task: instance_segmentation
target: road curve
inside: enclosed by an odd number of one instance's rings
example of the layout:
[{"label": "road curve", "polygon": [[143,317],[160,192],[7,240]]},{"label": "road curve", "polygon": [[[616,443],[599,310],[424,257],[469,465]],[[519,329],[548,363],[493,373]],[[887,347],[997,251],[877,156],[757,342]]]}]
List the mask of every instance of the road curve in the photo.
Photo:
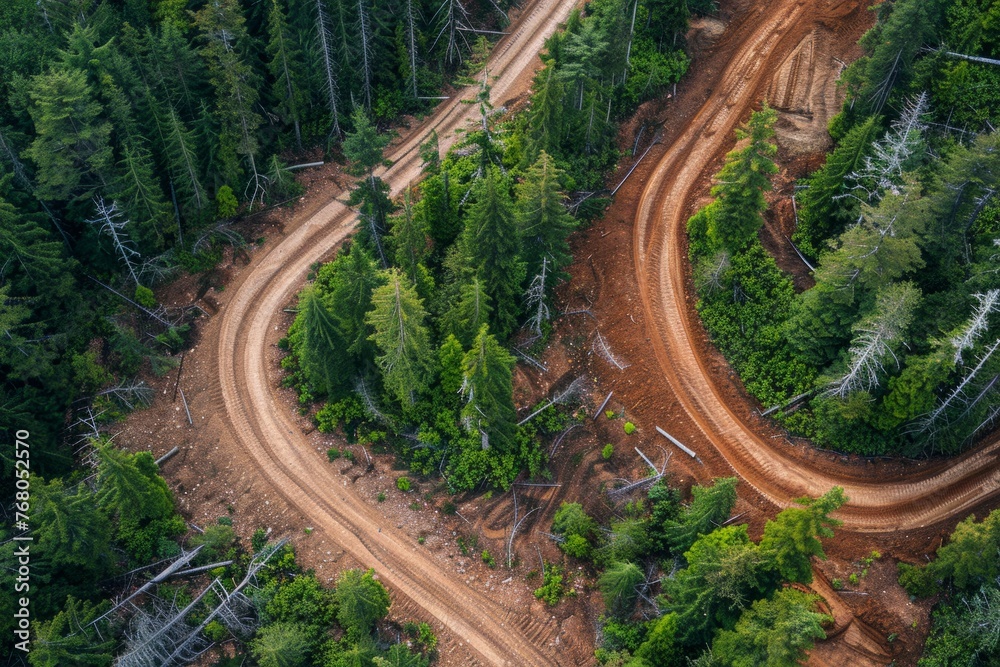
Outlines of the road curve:
[{"label": "road curve", "polygon": [[[519,666],[564,664],[557,654],[535,645],[541,632],[461,583],[413,547],[412,539],[383,524],[383,518],[330,468],[316,465],[315,456],[290,415],[277,408],[276,391],[267,381],[266,337],[281,309],[301,287],[311,264],[324,259],[352,231],[354,214],[338,200],[326,205],[253,263],[238,290],[222,310],[217,360],[227,426],[251,459],[287,501],[361,563],[377,568],[381,578],[447,627],[478,654],[485,664]],[[509,33],[495,48],[489,62],[493,101],[501,103],[527,90],[543,42],[569,14],[576,0],[534,0],[524,9]],[[444,104],[386,155],[394,164],[383,175],[395,194],[421,174],[418,147],[433,127],[438,132],[442,152],[453,143],[455,130],[464,126],[478,109],[459,100],[474,98],[476,90],[466,90]]]},{"label": "road curve", "polygon": [[999,444],[991,443],[952,460],[931,465],[915,473],[887,474],[880,479],[849,465],[825,465],[822,471],[790,456],[761,437],[728,406],[693,344],[701,325],[686,303],[687,258],[684,234],[698,182],[713,165],[720,152],[732,144],[733,130],[759,102],[783,59],[820,20],[834,21],[866,4],[861,0],[770,0],[727,28],[727,38],[740,40],[737,54],[709,86],[713,92],[661,158],[642,193],[634,225],[634,264],[656,358],[674,392],[706,442],[714,446],[736,473],[765,497],[782,508],[801,495],[820,495],[835,485],[843,486],[850,501],[837,515],[848,529],[860,532],[884,532],[923,527],[971,510],[975,505],[995,495],[1000,485]]}]

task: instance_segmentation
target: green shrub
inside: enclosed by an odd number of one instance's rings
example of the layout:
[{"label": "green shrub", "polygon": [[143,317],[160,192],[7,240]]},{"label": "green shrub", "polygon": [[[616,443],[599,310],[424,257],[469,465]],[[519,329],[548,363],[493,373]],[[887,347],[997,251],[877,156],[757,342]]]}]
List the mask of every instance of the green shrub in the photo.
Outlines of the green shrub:
[{"label": "green shrub", "polygon": [[624,431],[627,435],[631,435],[636,429],[635,425],[632,422],[628,421],[624,425]]},{"label": "green shrub", "polygon": [[536,598],[543,601],[549,606],[555,606],[566,594],[566,590],[564,584],[564,577],[562,569],[556,565],[549,563],[546,567],[542,586],[535,590],[534,594]]},{"label": "green shrub", "polygon": [[411,483],[409,477],[403,476],[396,479],[396,486],[398,490],[405,492],[409,491],[411,487]]},{"label": "green shrub", "polygon": [[328,448],[327,453],[328,459],[331,463],[337,460],[341,455],[341,451],[337,448]]},{"label": "green shrub", "polygon": [[236,215],[238,208],[238,201],[231,187],[227,185],[223,185],[219,189],[216,195],[216,205],[217,217],[221,219],[231,218]]},{"label": "green shrub", "polygon": [[494,558],[489,550],[483,549],[481,556],[482,560],[488,567],[492,568],[496,568],[496,563]]},{"label": "green shrub", "polygon": [[610,460],[614,453],[614,448],[613,444],[609,443],[603,447],[602,452],[602,458],[605,460]]},{"label": "green shrub", "polygon": [[386,494],[383,492],[379,492],[377,496],[377,500],[380,504],[386,500]]}]

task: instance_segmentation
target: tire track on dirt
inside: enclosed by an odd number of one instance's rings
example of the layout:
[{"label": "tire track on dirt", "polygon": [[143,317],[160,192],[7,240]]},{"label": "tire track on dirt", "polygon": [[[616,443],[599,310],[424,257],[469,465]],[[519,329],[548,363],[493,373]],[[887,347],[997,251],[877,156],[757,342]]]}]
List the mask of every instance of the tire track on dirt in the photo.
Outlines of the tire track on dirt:
[{"label": "tire track on dirt", "polygon": [[[481,594],[457,581],[414,547],[412,540],[393,530],[351,487],[328,468],[315,466],[315,456],[291,416],[277,407],[276,389],[268,383],[266,354],[269,334],[282,307],[301,288],[310,265],[327,257],[352,232],[354,215],[341,201],[333,201],[308,218],[255,263],[229,303],[222,309],[217,361],[226,426],[268,480],[290,505],[298,509],[359,562],[376,567],[382,579],[465,641],[487,664],[519,666],[564,664],[558,657],[534,645],[532,639],[544,635],[548,625],[515,624],[512,616]],[[498,44],[489,62],[493,99],[503,102],[527,90],[544,41],[567,16],[575,4],[572,0],[536,0],[523,11],[511,33]],[[419,146],[432,128],[438,131],[442,153],[455,141],[455,130],[464,126],[477,110],[461,101],[474,99],[477,89],[467,89],[446,103],[388,152],[393,164],[383,175],[395,194],[420,176]]]},{"label": "tire track on dirt", "polygon": [[837,513],[848,529],[863,532],[886,532],[927,526],[966,511],[994,494],[1000,486],[999,445],[995,442],[947,462],[933,464],[916,473],[897,474],[878,481],[846,465],[825,464],[821,470],[787,455],[763,439],[728,406],[693,344],[701,324],[687,304],[686,220],[691,211],[698,183],[732,141],[732,131],[761,99],[783,60],[820,21],[842,19],[866,4],[860,0],[774,0],[729,27],[724,40],[739,40],[737,55],[711,85],[714,92],[663,155],[642,193],[634,226],[634,261],[647,321],[652,323],[651,339],[657,360],[676,396],[703,436],[747,483],[781,508],[798,496],[822,494],[834,485],[843,486],[851,501]]}]

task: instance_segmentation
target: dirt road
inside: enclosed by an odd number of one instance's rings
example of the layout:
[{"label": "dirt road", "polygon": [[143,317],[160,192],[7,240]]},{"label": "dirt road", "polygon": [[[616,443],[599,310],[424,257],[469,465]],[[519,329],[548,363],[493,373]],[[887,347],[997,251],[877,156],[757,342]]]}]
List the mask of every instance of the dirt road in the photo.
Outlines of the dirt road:
[{"label": "dirt road", "polygon": [[1000,484],[1000,444],[992,443],[953,460],[930,465],[911,473],[891,473],[876,466],[823,465],[821,469],[789,455],[761,437],[727,404],[694,344],[701,327],[688,296],[685,224],[693,209],[698,184],[716,167],[719,154],[733,145],[733,130],[773,87],[787,57],[822,23],[833,24],[855,14],[866,4],[860,0],[773,0],[757,6],[728,28],[723,40],[739,44],[736,57],[717,72],[707,100],[665,152],[643,190],[634,227],[634,262],[652,345],[665,378],[702,437],[690,444],[696,449],[714,446],[738,475],[776,505],[787,506],[796,496],[821,494],[836,484],[844,487],[851,502],[838,513],[848,529],[864,532],[885,532],[922,527],[961,514],[995,494]]},{"label": "dirt road", "polygon": [[[558,655],[536,645],[540,623],[516,625],[517,617],[446,573],[416,549],[414,544],[390,525],[329,468],[319,467],[290,415],[284,414],[267,379],[265,354],[276,314],[301,287],[311,264],[323,260],[352,231],[354,214],[339,201],[333,201],[299,226],[256,262],[223,309],[217,356],[226,426],[281,495],[358,561],[374,567],[384,581],[435,617],[474,650],[486,664],[517,666],[563,664]],[[493,102],[499,105],[527,89],[545,38],[569,15],[574,0],[535,0],[524,10],[509,34],[497,46],[489,61]],[[439,108],[436,113],[386,154],[394,164],[383,175],[395,194],[420,175],[418,147],[433,127],[438,132],[442,153],[454,142],[456,128],[463,128],[478,110],[474,105],[461,104],[459,98],[472,99],[477,91],[468,89]]]}]

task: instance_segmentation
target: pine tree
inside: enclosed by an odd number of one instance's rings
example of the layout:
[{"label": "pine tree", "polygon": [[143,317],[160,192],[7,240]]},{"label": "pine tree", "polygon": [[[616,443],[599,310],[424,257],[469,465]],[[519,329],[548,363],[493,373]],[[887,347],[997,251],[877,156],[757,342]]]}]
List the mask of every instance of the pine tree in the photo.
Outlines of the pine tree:
[{"label": "pine tree", "polygon": [[209,207],[209,200],[201,181],[197,155],[197,144],[193,133],[186,128],[173,106],[167,105],[166,114],[161,123],[164,151],[167,160],[171,183],[180,206],[187,216],[196,220],[205,214]]},{"label": "pine tree", "polygon": [[637,586],[645,581],[645,574],[636,564],[629,562],[615,562],[604,571],[598,581],[598,586],[603,596],[606,608],[615,615],[621,617],[627,617],[632,614],[639,591]]},{"label": "pine tree", "polygon": [[109,142],[111,126],[103,117],[103,108],[95,99],[84,72],[74,68],[55,68],[33,78],[29,92],[33,105],[29,110],[35,125],[35,138],[24,154],[36,165],[37,195],[44,200],[68,200],[75,197],[82,197],[95,188],[109,185],[113,155]]},{"label": "pine tree", "polygon": [[737,667],[757,667],[764,664],[770,667],[796,667],[802,665],[815,640],[827,637],[822,625],[833,623],[833,617],[814,611],[821,598],[817,595],[810,595],[793,588],[786,588],[775,592],[771,598],[755,602],[751,608],[742,614],[734,629],[719,632],[712,645],[712,657],[721,664]]},{"label": "pine tree", "polygon": [[323,303],[315,288],[308,288],[299,296],[299,303],[302,333],[302,345],[300,353],[300,365],[310,383],[317,391],[334,399],[350,388],[353,380],[353,365],[347,354],[347,344],[339,326],[333,315]]},{"label": "pine tree", "polygon": [[531,105],[528,118],[529,126],[528,135],[530,139],[533,153],[545,152],[559,155],[562,141],[565,98],[565,91],[555,60],[549,59],[542,70],[536,74],[534,82],[534,93],[531,99]]},{"label": "pine tree", "polygon": [[701,534],[706,534],[727,520],[736,502],[737,477],[714,479],[711,487],[697,485],[692,488],[692,503],[684,509],[676,520],[665,521],[661,526],[663,546],[676,556],[685,553]]},{"label": "pine tree", "polygon": [[761,549],[772,561],[784,580],[807,584],[812,581],[812,567],[810,559],[813,555],[823,560],[825,556],[820,538],[829,538],[833,536],[832,528],[838,526],[841,522],[828,516],[848,501],[841,487],[835,487],[817,499],[805,497],[795,501],[804,507],[794,507],[783,510],[774,520],[767,522],[760,545]]},{"label": "pine tree", "polygon": [[488,169],[485,177],[478,182],[474,189],[475,201],[468,211],[462,239],[462,249],[480,279],[494,309],[490,320],[492,329],[499,338],[506,339],[515,328],[519,311],[518,302],[526,269],[520,258],[520,247],[514,210],[506,185],[494,169]]},{"label": "pine tree", "polygon": [[287,18],[281,0],[271,0],[271,7],[268,13],[268,41],[266,50],[269,57],[268,69],[274,81],[272,97],[277,101],[277,107],[284,122],[292,124],[297,148],[301,151],[303,147],[301,125],[303,110],[308,106],[308,95],[303,82],[303,73],[304,65],[301,52],[297,49],[287,22]]},{"label": "pine tree", "polygon": [[387,283],[372,292],[372,309],[366,316],[366,322],[374,329],[371,337],[380,351],[375,360],[383,375],[383,384],[390,393],[404,405],[413,405],[416,395],[424,392],[429,384],[432,359],[428,331],[425,323],[426,313],[414,287],[394,268],[385,273]]},{"label": "pine tree", "polygon": [[374,358],[374,346],[370,339],[371,329],[366,322],[366,315],[372,308],[372,292],[385,282],[370,254],[362,246],[354,245],[345,250],[341,250],[335,261],[321,268],[317,283],[325,283],[330,305],[347,344],[347,351],[356,361],[358,367],[363,370]]},{"label": "pine tree", "polygon": [[359,240],[373,249],[377,254],[384,268],[388,267],[389,263],[384,241],[384,237],[387,231],[387,219],[392,210],[392,204],[388,197],[389,187],[383,180],[374,175],[375,168],[386,163],[382,153],[390,140],[388,135],[380,134],[376,127],[372,125],[364,111],[359,106],[352,115],[353,130],[347,134],[343,144],[344,155],[352,163],[348,171],[352,174],[365,177],[351,193],[347,203],[358,208],[362,224],[359,234]]},{"label": "pine tree", "polygon": [[416,216],[410,200],[410,188],[404,192],[402,210],[391,219],[391,231],[390,242],[394,249],[394,263],[409,279],[413,283],[419,286],[424,277],[423,265],[430,251],[427,231],[424,218]]},{"label": "pine tree", "polygon": [[135,237],[140,248],[145,254],[152,255],[165,249],[177,228],[168,204],[164,199],[161,187],[154,177],[155,164],[151,153],[142,143],[129,141],[122,147],[122,158],[118,165],[120,175],[113,192],[113,199],[118,202],[131,224],[131,233]]},{"label": "pine tree", "polygon": [[[578,223],[565,209],[565,194],[561,189],[562,170],[556,168],[553,159],[543,150],[537,160],[527,171],[522,182],[516,186],[517,220],[522,240],[523,256],[528,276],[536,276],[540,272],[543,258],[548,258],[550,271],[554,277],[567,277],[562,270],[572,262],[568,239]],[[548,288],[555,284],[555,280],[551,280]]]},{"label": "pine tree", "polygon": [[707,228],[707,237],[714,248],[735,252],[745,249],[756,237],[757,232],[764,222],[761,214],[766,208],[764,193],[771,189],[770,176],[778,171],[772,159],[778,149],[770,140],[773,136],[777,113],[764,103],[761,111],[752,113],[748,124],[738,129],[736,135],[739,140],[749,140],[748,144],[729,153],[724,166],[717,175],[717,184],[712,189],[712,194],[717,200],[704,209],[708,219]]},{"label": "pine tree", "polygon": [[247,38],[242,10],[236,0],[209,0],[208,4],[193,16],[204,43],[201,52],[208,64],[210,79],[216,93],[216,117],[220,125],[219,132],[220,157],[224,178],[231,184],[237,183],[239,174],[238,156],[245,158],[250,174],[250,182],[246,190],[249,194],[249,203],[252,208],[265,193],[265,183],[256,163],[258,148],[257,131],[263,121],[256,109],[259,98],[258,79],[241,52],[242,44]]},{"label": "pine tree", "polygon": [[849,131],[839,143],[835,150],[829,153],[823,166],[811,175],[806,182],[807,187],[799,195],[799,221],[793,237],[803,252],[813,257],[818,256],[822,242],[831,236],[840,233],[845,225],[857,219],[856,199],[841,196],[846,191],[845,176],[861,168],[864,157],[870,148],[877,126],[877,119],[873,117]]},{"label": "pine tree", "polygon": [[457,338],[465,348],[469,347],[480,330],[484,325],[488,324],[491,311],[489,296],[485,292],[483,283],[477,276],[472,276],[468,281],[460,286],[457,300],[453,300],[451,307],[444,314],[441,320],[441,327],[442,331]]},{"label": "pine tree", "polygon": [[512,452],[515,446],[516,413],[512,399],[512,371],[516,360],[499,343],[484,324],[464,359],[464,376],[462,390],[465,403],[461,414],[467,431],[480,434],[483,449],[493,449],[496,456]]},{"label": "pine tree", "polygon": [[338,605],[337,618],[342,627],[346,628],[351,639],[359,640],[368,635],[375,623],[387,615],[391,602],[388,591],[374,576],[374,571],[370,569],[364,572],[356,569],[342,571],[338,579],[335,592]]},{"label": "pine tree", "polygon": [[33,532],[41,557],[55,568],[75,569],[100,574],[110,566],[111,542],[110,523],[98,509],[94,496],[83,484],[71,489],[66,488],[61,480],[56,479],[45,483],[33,485],[31,504]]}]

